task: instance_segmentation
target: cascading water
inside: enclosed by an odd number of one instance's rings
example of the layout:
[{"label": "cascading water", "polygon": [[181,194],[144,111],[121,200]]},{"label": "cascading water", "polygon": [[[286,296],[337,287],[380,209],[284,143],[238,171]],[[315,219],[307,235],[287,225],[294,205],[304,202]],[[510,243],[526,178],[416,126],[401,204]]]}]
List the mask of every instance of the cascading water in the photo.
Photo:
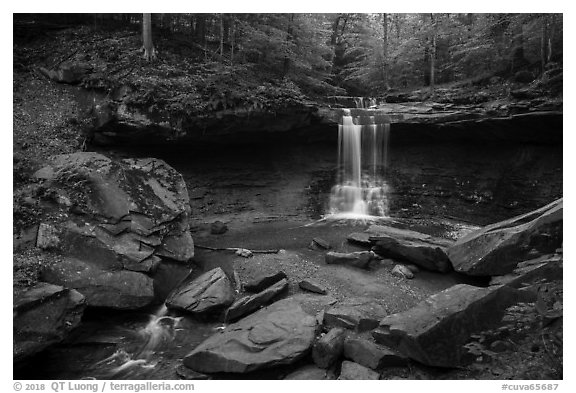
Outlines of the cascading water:
[{"label": "cascading water", "polygon": [[342,119],[342,124],[339,124],[338,151],[338,169],[337,184],[332,188],[330,200],[330,214],[338,218],[360,218],[372,216],[382,217],[387,215],[388,209],[388,186],[385,180],[388,156],[388,142],[390,130],[390,123],[382,121],[380,116],[377,123],[375,116],[371,116],[369,111],[363,111],[369,115],[352,117],[350,110],[345,110]]},{"label": "cascading water", "polygon": [[[136,367],[143,369],[152,369],[157,365],[154,356],[160,346],[172,340],[175,331],[182,317],[176,317],[168,316],[168,311],[166,306],[162,305],[154,314],[149,316],[149,322],[144,326],[137,330],[137,334],[140,338],[140,344],[128,352],[124,347],[119,349],[110,356],[100,361],[96,365],[108,366],[112,368],[107,372],[106,377],[125,377],[131,375],[131,370]],[[138,370],[137,373],[142,373]]]}]

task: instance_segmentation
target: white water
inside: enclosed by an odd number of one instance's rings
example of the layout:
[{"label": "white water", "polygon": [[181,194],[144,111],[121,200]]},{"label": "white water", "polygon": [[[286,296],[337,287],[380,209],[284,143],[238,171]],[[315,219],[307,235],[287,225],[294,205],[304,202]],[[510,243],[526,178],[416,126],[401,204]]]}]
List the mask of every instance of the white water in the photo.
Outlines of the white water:
[{"label": "white water", "polygon": [[116,377],[121,374],[123,375],[131,369],[136,367],[140,369],[152,369],[156,366],[157,362],[154,355],[160,350],[162,346],[173,340],[175,330],[177,329],[182,317],[173,317],[167,315],[168,311],[164,304],[154,314],[150,315],[148,323],[144,326],[137,330],[137,334],[140,338],[137,346],[128,351],[124,348],[120,348],[107,358],[102,360],[95,365],[109,366],[107,377]]},{"label": "white water", "polygon": [[375,124],[373,116],[369,118],[368,124],[361,125],[357,124],[358,120],[346,114],[342,118],[342,123],[339,127],[338,154],[338,171],[337,184],[332,188],[330,200],[330,214],[335,218],[355,218],[386,217],[388,212],[388,186],[385,180],[388,156],[388,143],[390,128],[389,123]]}]

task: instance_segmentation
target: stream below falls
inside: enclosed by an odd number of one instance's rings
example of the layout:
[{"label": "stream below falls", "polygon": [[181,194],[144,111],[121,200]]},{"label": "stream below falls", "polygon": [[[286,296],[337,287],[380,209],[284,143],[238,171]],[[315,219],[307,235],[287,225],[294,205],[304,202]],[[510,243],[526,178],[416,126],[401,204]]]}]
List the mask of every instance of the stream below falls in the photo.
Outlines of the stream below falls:
[{"label": "stream below falls", "polygon": [[[133,149],[105,153],[117,157],[151,156],[163,159],[183,174],[188,187],[192,210],[191,229],[195,244],[213,247],[239,247],[261,249],[283,249],[286,256],[278,262],[290,279],[290,295],[302,292],[295,283],[304,277],[311,276],[329,285],[330,295],[339,300],[352,296],[376,296],[385,298],[391,313],[406,310],[432,294],[468,279],[455,273],[443,274],[422,271],[412,280],[402,280],[391,276],[387,267],[378,268],[368,274],[345,267],[324,265],[323,252],[307,248],[312,238],[320,237],[330,242],[336,251],[354,251],[360,249],[345,242],[348,233],[362,231],[369,225],[370,221],[322,220],[330,210],[331,191],[337,182],[338,153],[334,144],[309,145],[222,146],[216,145],[156,149],[151,151]],[[475,228],[532,210],[562,196],[562,146],[481,144],[412,144],[390,145],[386,153],[386,215],[372,220],[454,239]],[[167,310],[161,303],[149,309],[129,312],[92,309],[86,311],[82,324],[66,341],[43,352],[14,371],[14,379],[177,379],[176,370],[185,355],[205,339],[224,327],[220,320],[201,320]],[[257,266],[248,259],[229,253],[197,249],[192,277],[219,265],[229,274],[238,271],[241,278],[249,277]],[[298,364],[240,377],[255,379],[281,379]],[[221,235],[210,234],[210,224],[217,220],[227,223],[228,231]],[[177,268],[166,282],[174,284],[187,275]]]}]

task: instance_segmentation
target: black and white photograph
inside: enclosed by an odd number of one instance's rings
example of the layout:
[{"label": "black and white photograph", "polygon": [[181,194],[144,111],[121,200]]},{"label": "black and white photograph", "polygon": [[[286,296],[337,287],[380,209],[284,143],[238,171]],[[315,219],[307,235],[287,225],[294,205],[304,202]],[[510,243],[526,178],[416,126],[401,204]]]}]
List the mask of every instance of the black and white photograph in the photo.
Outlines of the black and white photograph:
[{"label": "black and white photograph", "polygon": [[[322,3],[321,12],[222,11],[146,13],[80,12],[60,6],[49,12],[12,13],[12,135],[12,176],[12,259],[13,355],[10,387],[15,391],[103,391],[207,390],[219,381],[277,381],[289,380],[322,381],[338,380],[377,381],[381,389],[400,381],[500,381],[484,391],[525,390],[562,390],[564,377],[563,209],[564,141],[563,94],[564,13],[557,5],[546,12],[460,12],[445,12],[387,12],[387,4],[374,3],[355,12],[337,12],[344,7]],[[133,3],[122,10],[156,10]],[[335,382],[312,386],[341,389]]]}]

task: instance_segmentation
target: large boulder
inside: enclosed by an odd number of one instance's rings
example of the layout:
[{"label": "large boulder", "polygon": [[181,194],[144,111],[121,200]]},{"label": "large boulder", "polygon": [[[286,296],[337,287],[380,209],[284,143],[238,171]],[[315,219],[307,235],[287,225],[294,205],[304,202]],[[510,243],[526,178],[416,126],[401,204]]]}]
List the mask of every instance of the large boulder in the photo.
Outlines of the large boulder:
[{"label": "large boulder", "polygon": [[415,231],[380,225],[372,225],[363,233],[354,233],[348,236],[348,241],[365,245],[367,241],[373,246],[373,250],[378,254],[389,258],[398,259],[410,262],[428,270],[444,272],[452,270],[450,260],[446,254],[446,250],[453,242],[449,240],[435,237]]},{"label": "large boulder", "polygon": [[460,239],[448,249],[447,253],[456,271],[469,275],[480,276],[502,275],[512,272],[519,262],[531,259],[537,256],[551,253],[562,246],[563,236],[563,198],[532,212],[482,228]]},{"label": "large boulder", "polygon": [[263,306],[268,304],[288,289],[288,280],[283,279],[259,293],[249,296],[242,297],[234,302],[227,311],[226,316],[226,321],[233,321],[253,312]]},{"label": "large boulder", "polygon": [[520,302],[533,301],[535,297],[533,293],[504,286],[489,288],[481,288],[463,284],[459,284],[432,296],[407,311],[387,316],[381,320],[379,327],[371,333],[378,343],[388,346],[406,356],[426,365],[442,367],[458,367],[475,358],[469,355],[464,345],[470,341],[473,334],[498,327],[507,308]]},{"label": "large boulder", "polygon": [[222,310],[234,302],[234,291],[231,283],[223,270],[219,266],[205,273],[188,283],[176,289],[166,300],[166,306],[169,308],[183,310],[192,313],[198,314]]},{"label": "large boulder", "polygon": [[49,346],[60,342],[79,324],[85,308],[85,298],[79,292],[59,286],[41,282],[26,291],[15,296],[13,303],[13,360],[18,362],[41,351]]},{"label": "large boulder", "polygon": [[196,371],[204,373],[244,373],[276,366],[290,364],[304,357],[310,350],[314,342],[316,331],[316,322],[314,318],[303,311],[298,302],[289,298],[277,302],[233,324],[229,325],[222,331],[210,337],[190,352],[183,360],[184,365]]},{"label": "large boulder", "polygon": [[[165,260],[187,263],[194,257],[194,244],[190,234],[188,221],[190,209],[186,186],[181,175],[161,160],[153,159],[130,159],[114,161],[98,153],[82,152],[52,157],[48,165],[34,174],[50,197],[43,200],[44,208],[53,210],[58,220],[50,226],[44,226],[37,246],[59,249],[65,258],[66,267],[51,266],[45,274],[45,280],[75,288],[74,283],[80,283],[86,293],[88,305],[96,305],[88,292],[97,292],[103,277],[113,277],[112,281],[125,281],[126,295],[137,297],[149,294],[139,292],[142,286],[151,287],[151,277],[160,263]],[[118,300],[108,297],[113,302],[109,304],[102,297],[98,302],[98,306],[119,308]],[[138,302],[133,305],[140,307],[147,304]],[[75,273],[82,271],[81,280]],[[134,306],[120,306],[128,309]]]},{"label": "large boulder", "polygon": [[104,269],[84,260],[71,257],[66,257],[58,263],[47,267],[43,274],[43,278],[52,283],[76,289],[86,297],[87,305],[95,307],[108,307],[118,309],[137,309],[150,305],[154,300],[154,289],[153,280],[145,274],[126,270],[110,270]]}]

